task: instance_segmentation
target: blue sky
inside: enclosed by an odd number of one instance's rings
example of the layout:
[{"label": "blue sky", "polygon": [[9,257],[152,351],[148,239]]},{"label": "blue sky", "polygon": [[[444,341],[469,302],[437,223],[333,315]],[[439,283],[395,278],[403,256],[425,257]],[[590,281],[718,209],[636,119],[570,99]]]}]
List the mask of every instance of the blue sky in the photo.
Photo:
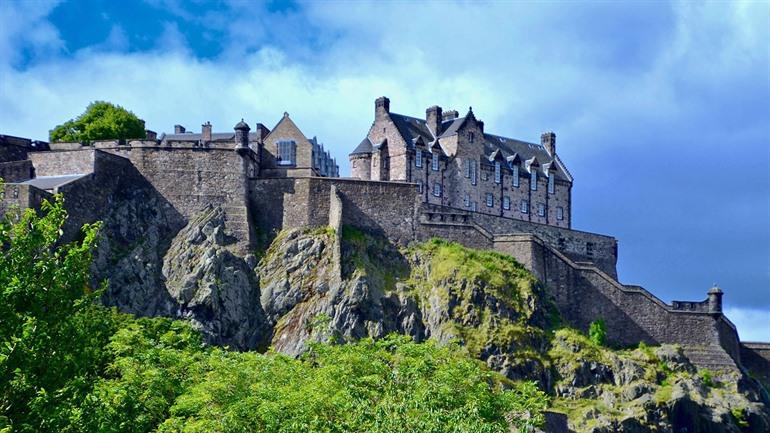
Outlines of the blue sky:
[{"label": "blue sky", "polygon": [[362,139],[372,121],[374,98],[388,95],[393,111],[420,117],[431,104],[465,111],[471,104],[490,132],[535,142],[544,130],[557,132],[558,151],[574,175],[574,228],[613,235],[619,239],[619,276],[624,283],[640,284],[664,300],[700,300],[715,281],[723,288],[728,315],[737,323],[743,340],[770,340],[770,2],[490,2],[277,2],[148,0],[119,2],[106,1],[0,1],[0,133],[45,139],[50,128],[80,113],[91,100],[108,100],[127,107],[146,120],[149,128],[163,133],[179,122],[194,130],[207,120],[218,130],[229,130],[240,118],[273,126],[287,110],[307,135],[316,135],[332,150],[348,174],[347,153]]}]

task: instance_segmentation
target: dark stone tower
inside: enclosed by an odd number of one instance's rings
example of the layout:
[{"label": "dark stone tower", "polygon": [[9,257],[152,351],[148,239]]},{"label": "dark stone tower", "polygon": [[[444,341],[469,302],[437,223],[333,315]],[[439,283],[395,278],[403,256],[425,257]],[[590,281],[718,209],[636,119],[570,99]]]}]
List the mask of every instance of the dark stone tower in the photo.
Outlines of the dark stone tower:
[{"label": "dark stone tower", "polygon": [[235,138],[236,146],[235,148],[238,152],[249,148],[249,135],[250,127],[242,120],[234,126],[235,134]]}]

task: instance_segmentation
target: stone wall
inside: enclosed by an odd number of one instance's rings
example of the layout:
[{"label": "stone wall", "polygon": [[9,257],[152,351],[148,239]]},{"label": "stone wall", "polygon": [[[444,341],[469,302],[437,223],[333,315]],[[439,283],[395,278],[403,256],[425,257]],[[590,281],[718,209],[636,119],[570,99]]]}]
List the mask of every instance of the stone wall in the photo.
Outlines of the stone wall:
[{"label": "stone wall", "polygon": [[770,393],[770,343],[742,342],[740,345],[740,351],[741,361],[744,367],[748,369],[752,376],[761,381]]},{"label": "stone wall", "polygon": [[22,160],[20,161],[0,162],[0,179],[7,183],[21,182],[29,179],[33,177],[33,168],[31,160]]},{"label": "stone wall", "polygon": [[22,210],[28,208],[38,209],[43,201],[50,198],[52,194],[29,185],[21,184],[5,184],[0,187],[0,216],[5,215],[9,210],[14,208]]},{"label": "stone wall", "polygon": [[496,236],[519,233],[532,233],[566,255],[572,260],[578,262],[590,262],[612,277],[617,278],[616,266],[617,258],[617,242],[613,237],[563,228],[550,225],[533,223],[512,218],[499,217],[479,212],[472,212],[446,207],[433,206],[425,204],[420,211],[422,215],[431,214],[444,214],[467,215],[473,223],[481,227],[488,232]]},{"label": "stone wall", "polygon": [[[95,149],[92,147],[84,147],[79,145],[79,148],[72,150],[56,150],[40,152],[29,152],[29,158],[32,162],[37,177],[44,176],[58,176],[76,174],[86,174],[94,172],[94,155]],[[68,144],[66,143],[55,143],[58,144]]]}]

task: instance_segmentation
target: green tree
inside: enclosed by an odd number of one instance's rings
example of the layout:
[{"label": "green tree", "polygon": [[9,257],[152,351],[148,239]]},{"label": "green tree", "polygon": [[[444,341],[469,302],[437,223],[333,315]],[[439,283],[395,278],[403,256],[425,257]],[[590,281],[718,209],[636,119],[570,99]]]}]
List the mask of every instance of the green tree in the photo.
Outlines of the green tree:
[{"label": "green tree", "polygon": [[604,319],[599,319],[595,321],[590,323],[589,328],[589,339],[596,344],[602,346],[606,345],[606,327]]},{"label": "green tree", "polygon": [[82,241],[60,246],[60,237],[66,216],[61,196],[55,196],[52,202],[43,202],[41,215],[30,208],[20,212],[14,222],[7,218],[0,219],[0,415],[0,432],[5,424],[14,431],[59,431],[69,423],[70,407],[78,402],[91,389],[91,385],[106,364],[102,349],[114,331],[110,315],[94,303],[96,294],[89,285],[89,264],[99,224],[85,225]]},{"label": "green tree", "polygon": [[142,139],[146,137],[143,121],[130,111],[108,102],[100,101],[95,101],[88,106],[85,112],[76,118],[57,126],[51,131],[50,138],[52,142],[88,142],[96,140],[121,139]]}]

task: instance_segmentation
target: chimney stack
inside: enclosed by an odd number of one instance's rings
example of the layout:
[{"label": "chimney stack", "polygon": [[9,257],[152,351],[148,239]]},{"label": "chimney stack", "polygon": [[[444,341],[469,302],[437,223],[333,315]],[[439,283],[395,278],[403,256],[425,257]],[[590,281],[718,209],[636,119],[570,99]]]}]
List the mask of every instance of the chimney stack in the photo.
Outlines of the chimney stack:
[{"label": "chimney stack", "polygon": [[255,128],[257,128],[255,130],[258,135],[260,141],[265,139],[266,137],[270,132],[268,128],[264,125],[261,123],[257,123]]},{"label": "chimney stack", "polygon": [[186,132],[186,130],[184,126],[177,124],[178,125],[174,125],[174,133],[177,134],[182,134]]},{"label": "chimney stack", "polygon": [[442,120],[446,121],[449,120],[453,120],[459,117],[459,115],[458,111],[454,110],[448,110],[444,112],[443,113]]},{"label": "chimney stack", "polygon": [[208,120],[206,123],[202,125],[202,133],[201,140],[204,142],[210,142],[212,139],[212,126],[211,124]]},{"label": "chimney stack", "polygon": [[556,153],[556,134],[553,132],[546,132],[541,135],[541,144],[547,151],[553,157]]},{"label": "chimney stack", "polygon": [[380,118],[385,116],[389,113],[390,109],[390,101],[387,97],[383,96],[376,99],[375,104],[375,118]]},{"label": "chimney stack", "polygon": [[441,126],[442,118],[442,108],[435,105],[426,109],[426,121],[428,126],[435,135],[435,136],[439,136],[441,132],[440,130]]}]

